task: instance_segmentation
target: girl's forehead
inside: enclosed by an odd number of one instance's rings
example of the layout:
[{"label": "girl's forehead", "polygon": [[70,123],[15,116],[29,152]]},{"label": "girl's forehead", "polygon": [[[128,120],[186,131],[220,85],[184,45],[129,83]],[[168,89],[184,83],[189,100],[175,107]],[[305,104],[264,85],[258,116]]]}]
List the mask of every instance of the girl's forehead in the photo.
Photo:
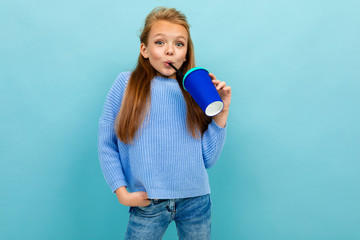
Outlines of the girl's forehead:
[{"label": "girl's forehead", "polygon": [[188,34],[186,28],[182,25],[169,22],[170,21],[159,20],[154,23],[151,27],[150,33],[150,37],[155,37],[159,36],[168,37],[181,37],[185,39],[189,38],[188,37]]}]

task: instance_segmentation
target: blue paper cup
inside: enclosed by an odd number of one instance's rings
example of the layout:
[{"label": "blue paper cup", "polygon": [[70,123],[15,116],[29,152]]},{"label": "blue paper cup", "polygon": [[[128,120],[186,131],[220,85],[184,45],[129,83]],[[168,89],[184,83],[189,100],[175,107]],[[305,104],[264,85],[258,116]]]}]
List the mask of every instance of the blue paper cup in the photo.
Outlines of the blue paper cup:
[{"label": "blue paper cup", "polygon": [[187,71],[183,79],[183,86],[186,91],[188,91],[193,98],[200,107],[205,113],[208,116],[214,116],[221,112],[224,105],[209,75],[209,71],[204,68],[199,67],[195,67]]}]

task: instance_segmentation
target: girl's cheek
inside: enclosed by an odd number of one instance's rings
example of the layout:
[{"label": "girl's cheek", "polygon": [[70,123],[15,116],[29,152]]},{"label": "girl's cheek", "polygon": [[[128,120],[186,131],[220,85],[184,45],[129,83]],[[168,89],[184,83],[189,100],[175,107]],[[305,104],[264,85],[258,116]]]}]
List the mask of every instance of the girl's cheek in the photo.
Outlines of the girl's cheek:
[{"label": "girl's cheek", "polygon": [[156,52],[154,55],[154,58],[159,59],[161,59],[162,54],[160,52]]}]

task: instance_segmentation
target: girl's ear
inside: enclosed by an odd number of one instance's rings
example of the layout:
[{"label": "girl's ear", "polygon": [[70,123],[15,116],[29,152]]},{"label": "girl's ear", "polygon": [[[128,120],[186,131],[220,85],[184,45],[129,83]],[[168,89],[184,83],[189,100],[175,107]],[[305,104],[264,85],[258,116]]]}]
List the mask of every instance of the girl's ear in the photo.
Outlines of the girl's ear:
[{"label": "girl's ear", "polygon": [[140,52],[145,59],[147,59],[149,57],[147,53],[147,49],[144,43],[141,43],[140,48]]}]

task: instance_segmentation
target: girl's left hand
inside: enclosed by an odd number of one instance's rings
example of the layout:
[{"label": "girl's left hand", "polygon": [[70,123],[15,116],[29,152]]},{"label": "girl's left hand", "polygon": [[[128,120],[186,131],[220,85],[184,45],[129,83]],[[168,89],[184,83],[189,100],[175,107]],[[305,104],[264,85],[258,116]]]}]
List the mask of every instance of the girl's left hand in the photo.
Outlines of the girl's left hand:
[{"label": "girl's left hand", "polygon": [[231,100],[231,87],[226,85],[226,83],[217,79],[216,78],[214,74],[210,73],[209,74],[209,75],[212,80],[212,82],[215,86],[224,104],[224,110],[228,110]]}]

